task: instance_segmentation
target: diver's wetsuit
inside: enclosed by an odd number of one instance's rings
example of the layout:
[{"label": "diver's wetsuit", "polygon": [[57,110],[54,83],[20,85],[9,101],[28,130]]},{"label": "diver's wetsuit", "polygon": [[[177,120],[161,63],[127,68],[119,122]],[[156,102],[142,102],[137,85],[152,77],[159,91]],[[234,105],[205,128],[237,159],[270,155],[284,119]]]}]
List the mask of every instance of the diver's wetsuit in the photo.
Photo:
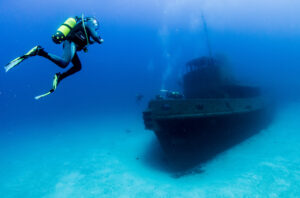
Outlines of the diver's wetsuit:
[{"label": "diver's wetsuit", "polygon": [[[92,44],[95,42],[101,44],[103,41],[99,35],[97,33],[97,26],[93,23],[91,21],[87,21],[86,23],[85,21],[85,26],[88,37],[88,42],[82,26],[80,24],[75,30],[76,26],[70,36],[64,41],[63,46],[63,56],[61,57],[58,56],[50,53],[45,52],[43,49],[38,52],[38,55],[42,56],[48,59],[57,65],[62,68],[66,68],[69,64],[71,61],[73,65],[69,70],[68,70],[60,75],[59,80],[60,81],[65,78],[81,70],[81,63],[76,51],[80,51],[86,47],[88,43]],[[89,39],[91,37],[93,40]]]}]

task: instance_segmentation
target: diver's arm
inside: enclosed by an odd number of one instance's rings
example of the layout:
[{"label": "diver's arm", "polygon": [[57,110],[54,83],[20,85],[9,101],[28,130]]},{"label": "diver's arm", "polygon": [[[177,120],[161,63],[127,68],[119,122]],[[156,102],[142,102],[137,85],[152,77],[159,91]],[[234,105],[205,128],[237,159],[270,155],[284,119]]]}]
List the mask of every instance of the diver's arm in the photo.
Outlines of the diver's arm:
[{"label": "diver's arm", "polygon": [[86,26],[89,33],[93,40],[100,44],[104,42],[104,41],[98,34],[96,30],[92,27],[89,26],[91,25],[88,25]]}]

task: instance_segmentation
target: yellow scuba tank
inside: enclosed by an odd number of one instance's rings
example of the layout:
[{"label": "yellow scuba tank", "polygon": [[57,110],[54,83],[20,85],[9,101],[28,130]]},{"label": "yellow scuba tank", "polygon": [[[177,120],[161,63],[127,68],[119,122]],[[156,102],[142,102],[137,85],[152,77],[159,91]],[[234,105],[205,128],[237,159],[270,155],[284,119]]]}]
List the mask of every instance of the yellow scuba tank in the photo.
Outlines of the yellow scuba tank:
[{"label": "yellow scuba tank", "polygon": [[69,18],[59,27],[54,35],[52,35],[52,40],[57,44],[59,44],[66,39],[69,34],[75,26],[76,26],[77,22],[75,18],[69,17],[71,18]]}]

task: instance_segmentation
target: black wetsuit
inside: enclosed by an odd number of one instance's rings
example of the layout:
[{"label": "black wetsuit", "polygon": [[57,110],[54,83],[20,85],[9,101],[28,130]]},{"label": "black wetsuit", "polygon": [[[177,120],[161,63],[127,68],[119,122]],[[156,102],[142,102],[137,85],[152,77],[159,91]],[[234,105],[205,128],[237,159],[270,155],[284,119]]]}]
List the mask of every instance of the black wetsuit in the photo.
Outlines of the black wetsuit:
[{"label": "black wetsuit", "polygon": [[76,51],[80,51],[85,48],[88,44],[92,44],[95,42],[101,44],[103,41],[99,35],[97,33],[97,28],[92,21],[89,20],[85,22],[85,27],[88,38],[86,38],[86,35],[83,28],[82,23],[78,24],[70,34],[70,36],[64,41],[63,46],[63,56],[61,57],[58,56],[50,53],[48,53],[43,50],[38,53],[38,55],[42,56],[48,59],[57,65],[62,68],[66,68],[69,64],[71,61],[73,65],[69,70],[68,70],[60,75],[59,80],[60,81],[65,78],[81,70],[81,63]]}]

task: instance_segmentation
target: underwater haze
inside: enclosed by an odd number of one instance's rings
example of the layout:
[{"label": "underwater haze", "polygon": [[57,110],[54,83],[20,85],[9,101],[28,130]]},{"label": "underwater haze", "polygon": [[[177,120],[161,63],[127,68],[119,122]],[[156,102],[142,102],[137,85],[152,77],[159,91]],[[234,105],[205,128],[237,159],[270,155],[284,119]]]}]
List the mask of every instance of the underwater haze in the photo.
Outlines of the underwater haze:
[{"label": "underwater haze", "polygon": [[[62,0],[43,1],[33,0],[4,1],[0,2],[0,23],[2,27],[0,33],[2,43],[0,61],[3,67],[10,61],[23,54],[36,45],[41,45],[49,52],[62,55],[62,46],[54,43],[51,38],[59,26],[69,17],[85,15],[97,17],[100,24],[99,33],[105,43],[90,45],[88,53],[78,52],[82,65],[82,70],[61,82],[54,93],[37,101],[34,97],[49,90],[55,73],[65,71],[42,57],[29,58],[7,73],[1,68],[0,76],[0,198],[40,198],[99,197],[103,198],[150,197],[167,198],[196,197],[300,197],[300,42],[300,1],[294,0],[116,0],[105,1],[99,0],[72,1]],[[178,178],[158,158],[162,155],[159,144],[153,132],[145,130],[142,113],[147,107],[148,101],[158,95],[162,89],[182,91],[178,82],[182,75],[186,62],[197,57],[208,55],[207,43],[202,16],[206,19],[208,35],[213,55],[226,57],[236,78],[244,84],[260,86],[269,97],[276,102],[278,108],[272,124],[257,135],[222,153],[206,163],[201,165],[203,172],[197,174],[193,171]],[[136,94],[141,94],[145,97],[137,103]]]}]

